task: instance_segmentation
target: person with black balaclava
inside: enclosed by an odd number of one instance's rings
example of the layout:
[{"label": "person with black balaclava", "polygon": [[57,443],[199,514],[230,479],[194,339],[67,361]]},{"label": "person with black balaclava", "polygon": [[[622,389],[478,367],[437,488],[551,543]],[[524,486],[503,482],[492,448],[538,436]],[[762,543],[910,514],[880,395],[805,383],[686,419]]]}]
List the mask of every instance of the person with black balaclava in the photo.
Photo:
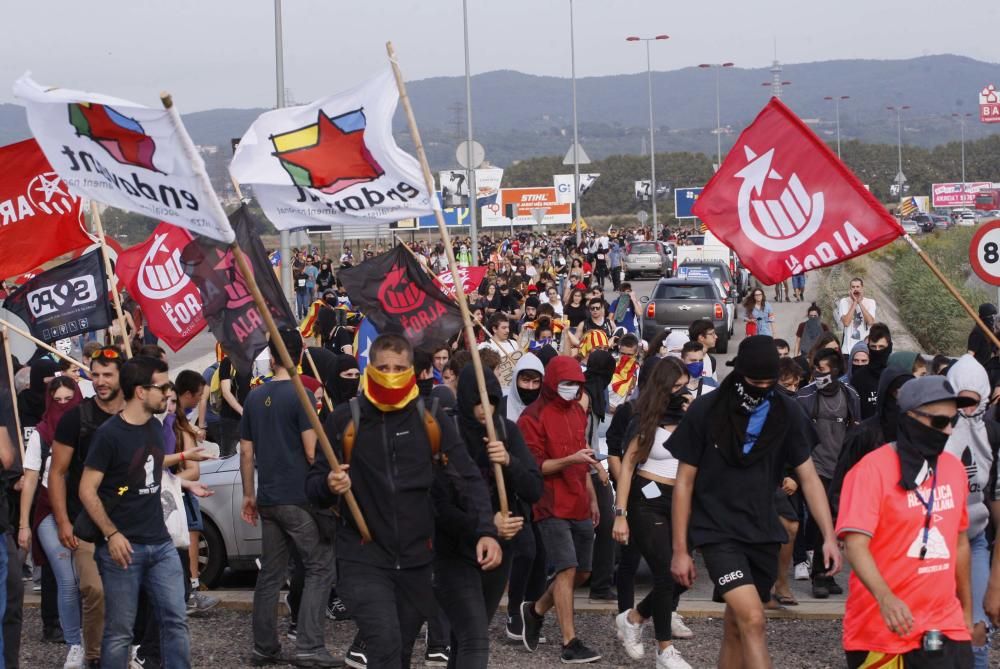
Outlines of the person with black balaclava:
[{"label": "person with black balaclava", "polygon": [[[991,387],[995,387],[1000,381],[1000,360],[997,359],[998,351],[979,326],[975,324],[968,338],[967,351],[975,357],[977,362],[986,369],[991,383]],[[989,302],[980,305],[978,311],[980,319],[992,331],[996,332],[996,325],[997,307]]]},{"label": "person with black balaclava", "polygon": [[18,412],[25,441],[26,443],[31,431],[25,428],[33,428],[40,422],[45,411],[46,401],[46,389],[48,382],[52,380],[60,370],[59,364],[46,358],[38,358],[30,364],[30,386],[17,395]]},{"label": "person with black balaclava", "polygon": [[[813,361],[813,382],[797,391],[797,401],[812,421],[820,439],[811,454],[817,472],[828,494],[847,430],[860,422],[860,402],[856,391],[849,385],[841,381],[843,370],[843,357],[839,351],[826,349],[818,352]],[[805,528],[805,539],[813,550],[812,581],[812,593],[815,598],[825,599],[831,594],[842,594],[842,590],[833,578],[824,575],[825,570],[822,560],[822,546],[823,538],[813,518],[808,518]]]},{"label": "person with black balaclava", "polygon": [[963,462],[945,449],[960,409],[976,405],[976,399],[958,395],[949,381],[942,376],[928,376],[907,381],[898,393],[899,418],[896,439],[864,457],[846,476],[837,523],[837,536],[845,542],[847,556],[853,568],[843,624],[843,642],[848,668],[887,666],[962,668],[974,666],[970,637],[972,606],[967,508],[968,480]]},{"label": "person with black balaclava", "polygon": [[673,575],[679,584],[690,589],[696,576],[689,545],[699,549],[715,588],[715,596],[726,603],[719,666],[771,667],[767,646],[763,603],[769,601],[777,573],[779,545],[788,538],[776,511],[774,492],[782,481],[786,464],[793,467],[810,510],[823,534],[822,558],[831,576],[840,570],[841,562],[825,492],[809,453],[818,439],[809,419],[793,399],[774,390],[779,374],[779,357],[771,336],[747,336],[740,344],[733,371],[716,390],[693,401],[671,438],[671,451],[679,462],[672,501]]},{"label": "person with black balaclava", "polygon": [[[592,483],[596,492],[600,511],[600,521],[595,530],[595,540],[590,583],[590,598],[596,600],[617,600],[617,594],[611,587],[614,568],[615,542],[612,533],[614,519],[613,502],[613,493],[610,487],[608,472],[600,462],[591,472]],[[600,428],[608,413],[607,394],[617,364],[610,352],[597,348],[588,355],[585,377],[583,403],[588,414],[587,435],[588,443],[596,453],[599,449]]]},{"label": "person with black balaclava", "polygon": [[[437,515],[435,530],[434,591],[439,605],[450,623],[452,637],[448,667],[486,668],[489,656],[489,625],[498,607],[507,583],[512,557],[506,546],[518,534],[530,534],[530,506],[542,496],[541,473],[515,422],[497,413],[502,394],[500,384],[490,369],[484,369],[485,384],[491,408],[489,418],[481,405],[473,365],[467,365],[459,375],[456,424],[472,459],[477,465],[489,489],[494,518],[503,551],[503,560],[499,568],[484,572],[476,559],[475,517],[464,509],[445,477],[438,475],[432,492]],[[495,464],[501,464],[510,509],[508,517],[501,516],[495,476]],[[493,420],[498,442],[488,442],[485,420]]]},{"label": "person with black balaclava", "polygon": [[355,358],[349,355],[338,355],[334,361],[332,383],[327,385],[331,393],[331,401],[335,407],[347,402],[352,398],[357,396],[360,384],[360,374],[359,367]]},{"label": "person with black balaclava", "polygon": [[851,377],[851,385],[858,393],[861,405],[861,413],[862,419],[866,419],[876,414],[878,402],[878,390],[881,374],[888,366],[889,358],[893,351],[893,345],[889,327],[882,323],[875,323],[870,329],[866,339],[869,361],[868,365],[854,370]]},{"label": "person with black balaclava", "polygon": [[876,413],[848,430],[837,463],[829,492],[831,508],[835,516],[839,507],[839,499],[845,477],[850,469],[869,453],[881,446],[896,439],[899,416],[897,397],[900,387],[914,376],[907,371],[894,368],[887,368],[882,373],[878,389],[878,401]]}]

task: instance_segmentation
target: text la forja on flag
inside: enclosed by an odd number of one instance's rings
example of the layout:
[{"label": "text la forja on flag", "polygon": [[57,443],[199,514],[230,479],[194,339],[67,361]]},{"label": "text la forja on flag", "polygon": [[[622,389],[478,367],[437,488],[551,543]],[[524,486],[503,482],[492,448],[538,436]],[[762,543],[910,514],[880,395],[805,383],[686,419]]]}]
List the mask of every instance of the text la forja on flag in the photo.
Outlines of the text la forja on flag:
[{"label": "text la forja on flag", "polygon": [[227,243],[234,241],[234,234],[210,187],[204,164],[179,120],[172,118],[170,110],[145,107],[132,102],[98,94],[64,89],[43,87],[26,75],[15,82],[14,93],[25,105],[30,129],[52,167],[74,194],[176,225],[199,235]]},{"label": "text la forja on flag", "polygon": [[735,251],[753,275],[766,284],[773,284],[808,270],[836,264],[879,248],[904,234],[899,222],[866,190],[860,181],[837,157],[823,141],[777,98],[772,98],[749,127],[742,133],[720,168],[706,186],[694,204],[693,211],[715,235]]},{"label": "text la forja on flag", "polygon": [[419,163],[397,146],[392,136],[392,120],[398,101],[398,92],[392,72],[387,68],[374,78],[350,90],[307,105],[278,109],[261,115],[242,137],[230,167],[231,174],[237,182],[251,185],[265,213],[277,228],[285,229],[364,222],[388,222],[428,215],[441,205],[426,190]]}]

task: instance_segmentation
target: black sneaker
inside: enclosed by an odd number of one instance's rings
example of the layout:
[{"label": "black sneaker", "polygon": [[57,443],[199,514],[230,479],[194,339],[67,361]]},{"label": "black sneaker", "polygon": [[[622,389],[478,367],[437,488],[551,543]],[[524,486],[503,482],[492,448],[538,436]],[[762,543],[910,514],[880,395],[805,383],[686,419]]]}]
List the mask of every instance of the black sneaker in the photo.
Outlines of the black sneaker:
[{"label": "black sneaker", "polygon": [[367,650],[365,642],[355,637],[345,657],[345,661],[346,665],[355,669],[367,669]]},{"label": "black sneaker", "polygon": [[340,597],[335,597],[329,603],[326,612],[326,617],[331,620],[336,621],[344,621],[352,619]]},{"label": "black sneaker", "polygon": [[594,662],[601,659],[601,655],[584,645],[578,638],[574,638],[567,644],[563,646],[560,661],[569,664],[578,664]]},{"label": "black sneaker", "polygon": [[824,577],[824,584],[831,595],[840,595],[844,593],[843,589],[836,581],[833,577]]},{"label": "black sneaker", "polygon": [[291,659],[291,663],[295,666],[302,667],[327,669],[343,667],[345,663],[343,659],[332,655],[324,648],[316,652],[310,653],[298,653]]},{"label": "black sneaker", "polygon": [[449,661],[450,649],[447,647],[428,647],[425,653],[425,666],[442,667],[447,667]]},{"label": "black sneaker", "polygon": [[525,647],[529,652],[533,652],[537,649],[544,618],[534,613],[534,601],[526,601],[521,603],[521,616],[523,623],[523,630],[522,641]]},{"label": "black sneaker", "polygon": [[523,622],[519,610],[515,610],[511,614],[507,616],[507,621],[505,627],[505,632],[507,639],[515,641],[523,641]]},{"label": "black sneaker", "polygon": [[255,648],[252,652],[251,661],[251,665],[256,667],[260,666],[281,665],[287,664],[286,659],[279,653],[273,655],[264,653]]},{"label": "black sneaker", "polygon": [[815,599],[825,599],[830,596],[830,592],[823,580],[819,578],[815,578],[812,582],[812,594]]},{"label": "black sneaker", "polygon": [[47,627],[43,628],[42,640],[45,642],[59,644],[65,644],[65,640],[61,628],[57,626],[55,627]]},{"label": "black sneaker", "polygon": [[612,590],[605,591],[597,592],[591,591],[589,598],[590,600],[601,601],[617,601],[618,596],[616,591]]},{"label": "black sneaker", "polygon": [[289,621],[286,630],[285,635],[287,639],[292,640],[297,640],[297,623],[294,621]]}]

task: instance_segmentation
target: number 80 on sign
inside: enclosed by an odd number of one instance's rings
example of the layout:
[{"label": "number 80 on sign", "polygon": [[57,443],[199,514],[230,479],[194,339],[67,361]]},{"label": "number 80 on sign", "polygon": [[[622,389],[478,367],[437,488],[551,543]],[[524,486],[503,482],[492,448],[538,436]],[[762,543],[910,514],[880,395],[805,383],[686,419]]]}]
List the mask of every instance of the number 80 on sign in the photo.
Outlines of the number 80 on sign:
[{"label": "number 80 on sign", "polygon": [[970,243],[970,262],[975,274],[984,281],[992,285],[1000,286],[1000,220],[995,220],[985,224],[977,230]]}]

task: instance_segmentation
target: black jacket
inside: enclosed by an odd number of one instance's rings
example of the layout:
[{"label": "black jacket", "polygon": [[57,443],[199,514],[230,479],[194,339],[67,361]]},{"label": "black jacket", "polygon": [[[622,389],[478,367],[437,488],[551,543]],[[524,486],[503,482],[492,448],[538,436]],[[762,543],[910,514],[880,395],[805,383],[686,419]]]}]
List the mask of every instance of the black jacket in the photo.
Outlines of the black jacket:
[{"label": "black jacket", "polygon": [[[496,536],[487,489],[452,421],[439,410],[436,416],[441,432],[440,450],[444,464],[435,464],[430,444],[415,401],[396,412],[381,412],[362,395],[359,399],[361,414],[350,464],[352,491],[373,538],[372,543],[364,543],[349,511],[329,489],[326,482],[330,468],[325,458],[317,457],[306,479],[306,493],[311,503],[323,508],[340,506],[336,540],[338,559],[364,563],[383,568],[412,568],[427,565],[433,560],[434,514],[431,493],[436,468],[441,467],[470,513],[476,536]],[[345,402],[325,421],[325,430],[338,457],[343,458],[341,437],[351,418],[350,406]]]}]

